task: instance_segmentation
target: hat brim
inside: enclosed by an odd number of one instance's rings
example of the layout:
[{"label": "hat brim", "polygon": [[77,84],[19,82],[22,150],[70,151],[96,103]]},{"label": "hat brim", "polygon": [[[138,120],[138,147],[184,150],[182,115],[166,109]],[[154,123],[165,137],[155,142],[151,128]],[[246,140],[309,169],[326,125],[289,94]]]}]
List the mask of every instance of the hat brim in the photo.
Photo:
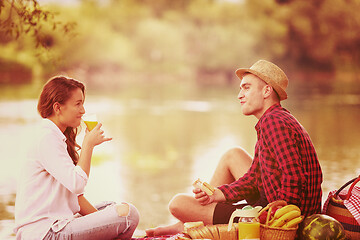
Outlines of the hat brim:
[{"label": "hat brim", "polygon": [[246,73],[250,73],[258,77],[268,84],[272,86],[278,95],[281,101],[287,99],[287,93],[276,83],[270,78],[266,76],[259,72],[249,68],[238,68],[235,73],[241,81],[243,77]]}]

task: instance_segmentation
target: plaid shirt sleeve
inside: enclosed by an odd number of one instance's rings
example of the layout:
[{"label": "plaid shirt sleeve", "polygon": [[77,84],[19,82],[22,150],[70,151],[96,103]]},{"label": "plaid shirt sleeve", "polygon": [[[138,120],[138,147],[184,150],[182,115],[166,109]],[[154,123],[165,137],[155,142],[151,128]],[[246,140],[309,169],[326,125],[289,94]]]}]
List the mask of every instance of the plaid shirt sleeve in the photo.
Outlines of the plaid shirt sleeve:
[{"label": "plaid shirt sleeve", "polygon": [[232,202],[236,202],[245,199],[249,203],[255,202],[259,197],[258,185],[257,184],[256,178],[259,166],[258,162],[255,158],[250,168],[247,173],[236,181],[230,184],[226,184],[219,187],[219,188],[223,193],[227,201]]}]

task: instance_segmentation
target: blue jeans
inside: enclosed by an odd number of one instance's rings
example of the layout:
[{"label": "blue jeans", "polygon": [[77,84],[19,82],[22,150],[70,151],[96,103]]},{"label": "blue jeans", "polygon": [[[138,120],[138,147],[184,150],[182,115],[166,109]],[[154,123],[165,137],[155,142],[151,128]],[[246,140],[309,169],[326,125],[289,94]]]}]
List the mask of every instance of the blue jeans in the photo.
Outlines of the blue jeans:
[{"label": "blue jeans", "polygon": [[129,204],[129,214],[126,216],[119,216],[116,210],[116,204],[112,202],[106,202],[100,205],[95,206],[99,211],[85,216],[81,216],[72,220],[63,229],[58,232],[54,232],[51,228],[43,240],[95,240],[118,239],[122,239],[126,240],[131,238],[139,222],[139,214],[137,210],[133,205]]}]

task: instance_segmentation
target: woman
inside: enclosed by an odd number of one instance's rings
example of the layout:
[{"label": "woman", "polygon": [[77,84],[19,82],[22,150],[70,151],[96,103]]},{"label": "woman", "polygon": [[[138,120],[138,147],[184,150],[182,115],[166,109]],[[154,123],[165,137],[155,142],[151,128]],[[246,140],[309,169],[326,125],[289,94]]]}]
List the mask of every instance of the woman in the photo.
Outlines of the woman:
[{"label": "woman", "polygon": [[130,239],[137,226],[139,219],[139,215],[135,207],[126,203],[119,204],[107,203],[96,208],[87,201],[83,194],[89,175],[93,148],[97,145],[112,139],[104,136],[100,123],[91,131],[86,130],[80,154],[76,151],[81,148],[75,140],[81,119],[85,112],[84,107],[85,89],[83,84],[73,79],[62,77],[54,77],[45,84],[38,102],[38,110],[43,120],[39,130],[33,140],[27,158],[17,194],[15,208],[15,225],[16,239],[89,239]]}]

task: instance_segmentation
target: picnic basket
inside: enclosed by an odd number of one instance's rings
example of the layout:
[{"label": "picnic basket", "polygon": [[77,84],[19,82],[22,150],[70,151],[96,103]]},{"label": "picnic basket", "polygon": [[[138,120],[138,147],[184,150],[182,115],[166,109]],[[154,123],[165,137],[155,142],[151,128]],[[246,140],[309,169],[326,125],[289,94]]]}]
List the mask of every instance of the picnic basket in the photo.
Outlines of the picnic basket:
[{"label": "picnic basket", "polygon": [[[358,221],[360,220],[360,188],[355,186],[360,180],[360,176],[351,180],[346,183],[341,187],[333,194],[329,193],[326,208],[324,205],[324,213],[334,218],[340,222],[343,226],[345,230],[348,239],[354,240],[356,239],[360,239],[360,226]],[[353,209],[351,213],[345,203],[350,199]],[[358,222],[354,216],[354,210],[357,214]],[[348,190],[344,189],[351,184]]]},{"label": "picnic basket", "polygon": [[267,216],[265,224],[260,224],[260,239],[263,240],[275,240],[273,239],[280,240],[293,240],[295,239],[298,227],[294,228],[286,228],[272,227],[268,225],[270,220],[271,213],[271,209],[267,212]]},{"label": "picnic basket", "polygon": [[294,240],[296,236],[297,228],[285,229],[283,228],[271,227],[264,224],[261,224],[260,227],[260,239],[263,240],[275,240],[273,239],[280,240]]}]

